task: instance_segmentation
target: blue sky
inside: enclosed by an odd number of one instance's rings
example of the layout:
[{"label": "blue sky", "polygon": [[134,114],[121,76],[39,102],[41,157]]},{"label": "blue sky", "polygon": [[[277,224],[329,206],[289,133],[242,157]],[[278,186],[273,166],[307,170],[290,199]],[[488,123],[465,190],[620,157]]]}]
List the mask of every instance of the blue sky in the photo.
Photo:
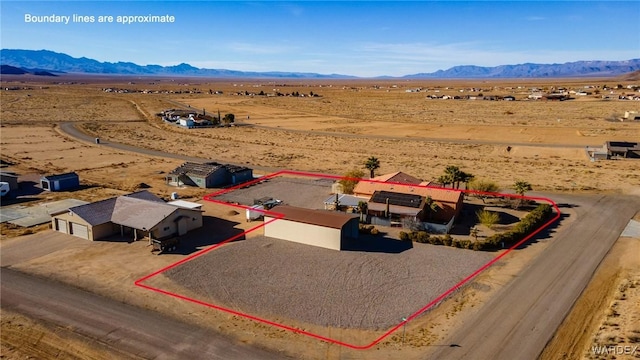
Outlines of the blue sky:
[{"label": "blue sky", "polygon": [[[640,1],[320,1],[283,2],[279,1],[99,1],[3,1],[1,5],[0,39],[2,48],[48,50],[104,61],[127,61],[139,64],[175,65],[184,62],[199,67],[254,71],[289,71],[344,74],[361,76],[402,75],[443,70],[458,65],[492,66],[525,63],[560,63],[583,60],[626,60],[640,57]],[[175,23],[148,24],[97,23],[98,15],[150,15],[175,15]],[[25,15],[94,15],[96,22],[88,24],[72,23],[66,24],[25,22]]]}]

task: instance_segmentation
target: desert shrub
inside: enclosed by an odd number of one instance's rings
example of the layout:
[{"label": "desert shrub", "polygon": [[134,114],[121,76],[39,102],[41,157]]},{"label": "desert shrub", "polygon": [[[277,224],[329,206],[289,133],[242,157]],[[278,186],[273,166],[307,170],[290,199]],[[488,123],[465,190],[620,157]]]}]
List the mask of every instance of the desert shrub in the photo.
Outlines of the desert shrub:
[{"label": "desert shrub", "polygon": [[476,215],[480,223],[486,226],[491,229],[493,229],[494,225],[498,223],[500,220],[500,215],[496,212],[489,211],[485,210],[481,210],[476,213]]},{"label": "desert shrub", "polygon": [[419,243],[428,243],[429,241],[429,235],[427,232],[423,231],[418,231],[416,236],[416,240],[415,241]]},{"label": "desert shrub", "polygon": [[484,203],[487,198],[492,197],[484,193],[488,192],[495,193],[500,190],[499,186],[495,182],[487,180],[482,180],[478,179],[473,181],[469,184],[470,189],[476,191],[481,192],[472,194],[481,199]]},{"label": "desert shrub", "polygon": [[470,240],[457,240],[458,244],[459,245],[455,246],[463,249],[471,249],[473,242]]},{"label": "desert shrub", "polygon": [[453,242],[453,241],[452,237],[449,234],[445,234],[441,239],[442,244],[446,246],[451,246]]},{"label": "desert shrub", "polygon": [[352,194],[355,187],[361,178],[363,178],[365,174],[362,170],[356,169],[352,169],[345,174],[343,179],[337,181],[342,185],[342,189],[343,193],[348,194]]},{"label": "desert shrub", "polygon": [[485,242],[481,241],[475,241],[472,246],[472,249],[476,251],[480,251],[485,250],[486,246],[485,247]]},{"label": "desert shrub", "polygon": [[410,241],[409,234],[407,232],[401,231],[399,234],[399,239],[402,241]]},{"label": "desert shrub", "polygon": [[379,230],[376,228],[374,228],[370,230],[370,234],[373,235],[377,235],[379,234]]},{"label": "desert shrub", "polygon": [[372,232],[375,228],[377,234],[377,229],[372,225],[359,224],[359,232],[365,234],[372,234]]}]

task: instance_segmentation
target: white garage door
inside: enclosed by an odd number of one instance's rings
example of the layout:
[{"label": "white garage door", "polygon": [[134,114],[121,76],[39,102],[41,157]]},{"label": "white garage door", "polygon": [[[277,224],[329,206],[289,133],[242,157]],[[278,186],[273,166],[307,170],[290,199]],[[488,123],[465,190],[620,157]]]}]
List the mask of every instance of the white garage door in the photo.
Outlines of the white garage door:
[{"label": "white garage door", "polygon": [[73,235],[84,239],[88,239],[88,229],[86,225],[79,224],[71,222],[70,225],[70,234],[74,234]]},{"label": "white garage door", "polygon": [[56,230],[63,233],[67,234],[68,232],[67,225],[67,221],[65,220],[60,219],[56,219]]}]

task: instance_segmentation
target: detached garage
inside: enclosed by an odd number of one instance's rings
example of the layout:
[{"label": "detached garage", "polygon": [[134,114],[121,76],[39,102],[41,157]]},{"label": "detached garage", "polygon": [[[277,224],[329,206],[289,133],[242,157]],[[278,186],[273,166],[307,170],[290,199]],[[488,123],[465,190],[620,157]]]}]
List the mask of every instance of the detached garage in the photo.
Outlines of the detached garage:
[{"label": "detached garage", "polygon": [[[314,210],[283,205],[274,208],[264,216],[265,225],[264,230],[264,236],[310,245],[337,250],[341,250],[348,239],[357,239],[359,219],[358,215],[352,215],[336,211]],[[282,214],[282,218],[275,214]]]}]

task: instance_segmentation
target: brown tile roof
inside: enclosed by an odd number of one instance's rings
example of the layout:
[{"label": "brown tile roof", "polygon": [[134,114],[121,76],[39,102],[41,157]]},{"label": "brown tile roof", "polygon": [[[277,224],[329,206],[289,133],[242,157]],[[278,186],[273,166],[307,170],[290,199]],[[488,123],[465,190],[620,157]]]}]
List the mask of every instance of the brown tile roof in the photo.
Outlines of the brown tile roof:
[{"label": "brown tile roof", "polygon": [[407,185],[387,183],[380,183],[361,180],[356,186],[354,190],[355,195],[370,197],[377,191],[383,191],[407,194],[414,194],[426,197],[430,196],[435,201],[457,203],[462,196],[462,192],[454,190],[435,188],[418,185]]},{"label": "brown tile roof", "polygon": [[358,215],[352,215],[336,211],[319,210],[315,210],[284,205],[279,205],[270,210],[274,213],[284,215],[283,219],[303,223],[333,228],[340,229],[353,218],[358,218]]}]

